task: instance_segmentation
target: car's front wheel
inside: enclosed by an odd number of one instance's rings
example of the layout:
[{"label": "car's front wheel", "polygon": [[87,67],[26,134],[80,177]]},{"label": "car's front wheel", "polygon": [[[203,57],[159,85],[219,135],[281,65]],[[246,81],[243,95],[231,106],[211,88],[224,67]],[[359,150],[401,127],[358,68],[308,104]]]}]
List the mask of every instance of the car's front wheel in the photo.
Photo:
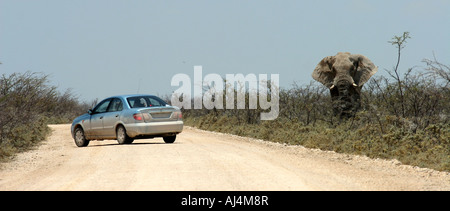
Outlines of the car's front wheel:
[{"label": "car's front wheel", "polygon": [[86,139],[83,129],[81,127],[77,127],[75,130],[75,134],[74,138],[75,144],[79,147],[84,147],[88,146],[88,145],[90,141]]},{"label": "car's front wheel", "polygon": [[131,138],[127,135],[126,130],[123,126],[119,126],[116,131],[116,137],[119,144],[130,144],[135,140]]}]

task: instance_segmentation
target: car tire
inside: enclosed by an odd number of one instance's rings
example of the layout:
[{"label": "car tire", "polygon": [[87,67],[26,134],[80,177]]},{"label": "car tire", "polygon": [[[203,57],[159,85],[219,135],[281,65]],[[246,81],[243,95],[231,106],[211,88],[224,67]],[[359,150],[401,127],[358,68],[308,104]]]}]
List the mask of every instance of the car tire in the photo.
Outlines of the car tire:
[{"label": "car tire", "polygon": [[85,147],[89,145],[90,140],[87,140],[85,136],[84,131],[81,127],[77,127],[75,130],[74,137],[75,144],[79,147]]},{"label": "car tire", "polygon": [[176,139],[176,135],[172,136],[167,136],[163,137],[164,142],[167,143],[174,143]]},{"label": "car tire", "polygon": [[126,130],[123,126],[119,126],[116,131],[116,138],[119,144],[131,144],[134,140],[127,135]]}]

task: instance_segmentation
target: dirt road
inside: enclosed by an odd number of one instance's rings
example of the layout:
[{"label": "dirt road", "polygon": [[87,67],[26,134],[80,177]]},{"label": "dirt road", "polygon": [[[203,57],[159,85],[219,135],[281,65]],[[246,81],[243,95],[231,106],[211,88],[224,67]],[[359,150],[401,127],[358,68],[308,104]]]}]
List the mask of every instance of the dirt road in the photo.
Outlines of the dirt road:
[{"label": "dirt road", "polygon": [[450,190],[450,174],[401,164],[397,161],[374,160],[364,157],[307,149],[297,146],[288,146],[225,134],[204,131],[188,127],[180,134],[174,144],[164,144],[163,139],[136,140],[132,145],[118,145],[116,141],[94,141],[86,148],[76,147],[70,134],[70,125],[51,125],[53,132],[51,137],[36,149],[19,155],[14,161],[0,165],[0,190]]}]

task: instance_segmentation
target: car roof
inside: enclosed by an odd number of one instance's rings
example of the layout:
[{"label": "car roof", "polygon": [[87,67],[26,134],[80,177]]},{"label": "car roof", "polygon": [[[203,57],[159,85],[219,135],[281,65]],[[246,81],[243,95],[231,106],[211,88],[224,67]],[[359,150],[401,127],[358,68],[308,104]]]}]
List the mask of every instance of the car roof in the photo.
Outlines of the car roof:
[{"label": "car roof", "polygon": [[120,95],[112,96],[104,99],[113,98],[126,98],[131,97],[146,96],[151,96],[155,97],[155,95],[145,94],[130,94],[126,95]]}]

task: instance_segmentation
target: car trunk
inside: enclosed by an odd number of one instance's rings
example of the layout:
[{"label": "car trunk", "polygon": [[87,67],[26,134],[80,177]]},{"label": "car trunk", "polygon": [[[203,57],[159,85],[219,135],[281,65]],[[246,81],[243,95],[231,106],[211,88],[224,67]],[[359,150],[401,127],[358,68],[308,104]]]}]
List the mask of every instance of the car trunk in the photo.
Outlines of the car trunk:
[{"label": "car trunk", "polygon": [[146,122],[151,122],[170,121],[177,121],[178,117],[172,114],[177,110],[171,107],[155,107],[153,108],[147,108],[139,109],[139,110],[143,115],[145,123]]}]

